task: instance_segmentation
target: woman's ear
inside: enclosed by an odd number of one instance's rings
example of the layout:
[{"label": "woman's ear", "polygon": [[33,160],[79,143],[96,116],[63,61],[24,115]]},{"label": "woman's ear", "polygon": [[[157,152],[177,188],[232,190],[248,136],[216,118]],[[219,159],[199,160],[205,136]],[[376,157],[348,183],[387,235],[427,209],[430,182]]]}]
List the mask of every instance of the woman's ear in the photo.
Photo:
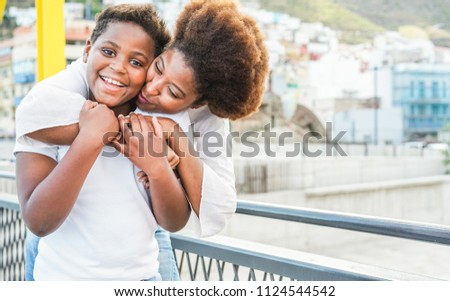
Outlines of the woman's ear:
[{"label": "woman's ear", "polygon": [[193,109],[197,109],[206,105],[208,105],[208,101],[205,100],[197,103],[196,101],[194,104],[192,104],[191,108]]},{"label": "woman's ear", "polygon": [[91,51],[92,44],[89,38],[86,42],[85,49],[84,47],[83,54],[83,62],[86,63],[87,63],[87,60],[89,55],[90,49]]}]

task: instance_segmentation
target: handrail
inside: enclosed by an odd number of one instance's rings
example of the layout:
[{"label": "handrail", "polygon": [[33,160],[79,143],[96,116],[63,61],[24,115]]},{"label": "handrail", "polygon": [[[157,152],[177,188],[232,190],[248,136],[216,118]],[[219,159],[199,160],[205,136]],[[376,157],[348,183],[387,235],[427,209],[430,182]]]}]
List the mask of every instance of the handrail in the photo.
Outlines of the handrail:
[{"label": "handrail", "polygon": [[16,179],[15,172],[7,171],[0,171],[0,178],[2,178],[14,180]]},{"label": "handrail", "polygon": [[395,237],[446,245],[450,245],[450,227],[442,225],[406,221],[355,214],[340,212],[338,213],[329,211],[270,204],[266,204],[240,200],[237,205],[236,213],[276,219],[286,221],[290,221],[336,228]]},{"label": "handrail", "polygon": [[[293,280],[314,280],[318,281],[339,280],[365,281],[370,280],[414,280],[425,281],[438,279],[422,275],[411,274],[332,258],[309,253],[286,249],[239,240],[228,237],[218,237],[207,239],[194,238],[181,234],[171,234],[174,251],[181,252],[177,258],[181,272],[189,268],[191,280],[200,280],[196,273],[201,269],[206,280],[212,279],[213,264],[215,263],[220,280],[224,280],[226,266],[230,272],[229,263],[234,274],[234,280],[245,280],[256,280],[258,271],[263,273],[264,281],[268,277],[272,280],[279,276],[281,281],[285,276]],[[0,262],[0,278],[12,280],[21,280],[23,276],[23,257],[18,261],[11,261],[1,262],[5,260],[4,255]],[[16,194],[0,193],[0,212],[5,209],[20,212]],[[12,238],[14,242],[9,240],[6,245],[12,248],[18,244],[23,246],[15,250],[23,249],[24,235],[14,236],[4,236]],[[252,207],[257,204],[246,201],[239,201],[239,211],[243,211],[243,207]],[[273,209],[281,206],[261,206]],[[242,277],[239,267],[244,268]],[[10,223],[15,221],[8,218]],[[247,274],[245,268],[249,269]],[[12,228],[17,229],[18,225]],[[11,216],[9,212],[6,216]],[[16,220],[21,218],[17,216]]]},{"label": "handrail", "polygon": [[[354,214],[314,209],[310,209],[274,204],[266,204],[243,200],[238,200],[236,213],[302,223],[356,231],[394,237],[445,245],[450,245],[450,227],[442,225],[418,222],[404,221],[395,219],[375,217],[366,215]],[[15,173],[7,171],[0,171],[0,178],[15,179]]]},{"label": "handrail", "polygon": [[[174,251],[180,252],[178,258],[180,271],[185,271],[187,265],[192,280],[197,280],[197,271],[202,269],[206,281],[211,279],[212,265],[216,264],[220,280],[223,280],[225,273],[225,263],[231,263],[235,281],[241,278],[239,270],[240,266],[250,269],[248,273],[248,280],[256,280],[256,274],[258,270],[264,273],[264,278],[268,275],[273,280],[274,275],[279,275],[280,279],[286,277],[297,280],[430,280],[440,280],[429,276],[412,274],[321,256],[315,254],[285,249],[276,249],[271,246],[259,246],[252,242],[232,240],[232,238],[200,239],[187,236],[180,234],[171,234]],[[239,200],[237,206],[236,213],[330,227],[409,239],[446,245],[450,245],[450,227],[439,225],[405,221],[339,212],[310,209],[272,204],[268,204]],[[0,209],[19,211],[19,205],[16,194],[0,193]],[[15,179],[14,172],[0,171],[0,178]],[[8,271],[17,270],[19,262],[8,266]],[[17,279],[10,276],[4,276],[5,279]],[[21,241],[22,245],[24,237],[20,236]]]},{"label": "handrail", "polygon": [[[222,236],[216,236],[212,238],[195,238],[181,234],[171,234],[172,247],[176,250],[181,250],[186,253],[195,254],[200,258],[212,258],[217,261],[230,263],[237,266],[241,266],[292,279],[303,281],[373,281],[386,280],[409,281],[434,281],[439,279],[422,275],[418,275],[386,269],[354,262],[327,257],[305,252],[290,250]],[[203,262],[196,267],[203,266],[203,274],[209,276],[210,264]],[[191,272],[191,277],[195,278],[195,272]]]}]

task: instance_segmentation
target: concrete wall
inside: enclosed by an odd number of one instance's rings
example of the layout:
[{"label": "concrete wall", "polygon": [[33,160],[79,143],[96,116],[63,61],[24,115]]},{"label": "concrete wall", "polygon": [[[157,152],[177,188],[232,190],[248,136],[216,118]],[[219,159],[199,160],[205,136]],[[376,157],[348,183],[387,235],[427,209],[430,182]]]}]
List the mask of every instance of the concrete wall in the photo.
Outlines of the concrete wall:
[{"label": "concrete wall", "polygon": [[[390,268],[413,273],[417,273],[450,280],[450,256],[449,247],[406,240],[325,227],[273,220],[236,214],[222,234],[242,239],[298,250],[316,253],[322,255]],[[450,225],[450,176],[435,176],[430,177],[323,187],[298,190],[290,190],[257,194],[239,194],[240,199],[327,210],[438,224]]]},{"label": "concrete wall", "polygon": [[442,156],[428,156],[424,157],[416,156],[397,157],[389,156],[369,156],[325,157],[313,158],[304,157],[296,158],[234,158],[237,191],[241,193],[251,193],[305,189],[337,185],[364,183],[440,175],[445,172]]}]

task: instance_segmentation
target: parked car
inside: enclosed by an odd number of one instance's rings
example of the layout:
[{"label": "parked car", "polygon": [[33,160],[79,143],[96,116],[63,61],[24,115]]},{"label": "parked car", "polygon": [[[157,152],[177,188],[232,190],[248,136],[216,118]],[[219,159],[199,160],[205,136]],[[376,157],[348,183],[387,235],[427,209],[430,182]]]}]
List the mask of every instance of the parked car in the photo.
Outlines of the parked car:
[{"label": "parked car", "polygon": [[424,142],[420,141],[410,141],[406,142],[402,143],[404,144],[401,144],[407,148],[421,149],[425,147],[426,144]]},{"label": "parked car", "polygon": [[444,151],[448,151],[449,149],[449,145],[446,143],[437,142],[435,143],[428,143],[425,147],[426,149],[437,150]]}]

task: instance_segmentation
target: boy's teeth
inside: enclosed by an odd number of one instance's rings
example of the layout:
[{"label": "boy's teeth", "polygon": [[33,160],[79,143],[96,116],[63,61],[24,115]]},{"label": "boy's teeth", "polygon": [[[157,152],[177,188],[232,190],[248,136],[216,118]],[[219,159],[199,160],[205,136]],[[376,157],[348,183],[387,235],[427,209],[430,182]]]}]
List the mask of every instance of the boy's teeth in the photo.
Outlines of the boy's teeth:
[{"label": "boy's teeth", "polygon": [[123,84],[119,82],[109,78],[105,77],[103,77],[104,80],[109,83],[119,86],[124,86]]}]

